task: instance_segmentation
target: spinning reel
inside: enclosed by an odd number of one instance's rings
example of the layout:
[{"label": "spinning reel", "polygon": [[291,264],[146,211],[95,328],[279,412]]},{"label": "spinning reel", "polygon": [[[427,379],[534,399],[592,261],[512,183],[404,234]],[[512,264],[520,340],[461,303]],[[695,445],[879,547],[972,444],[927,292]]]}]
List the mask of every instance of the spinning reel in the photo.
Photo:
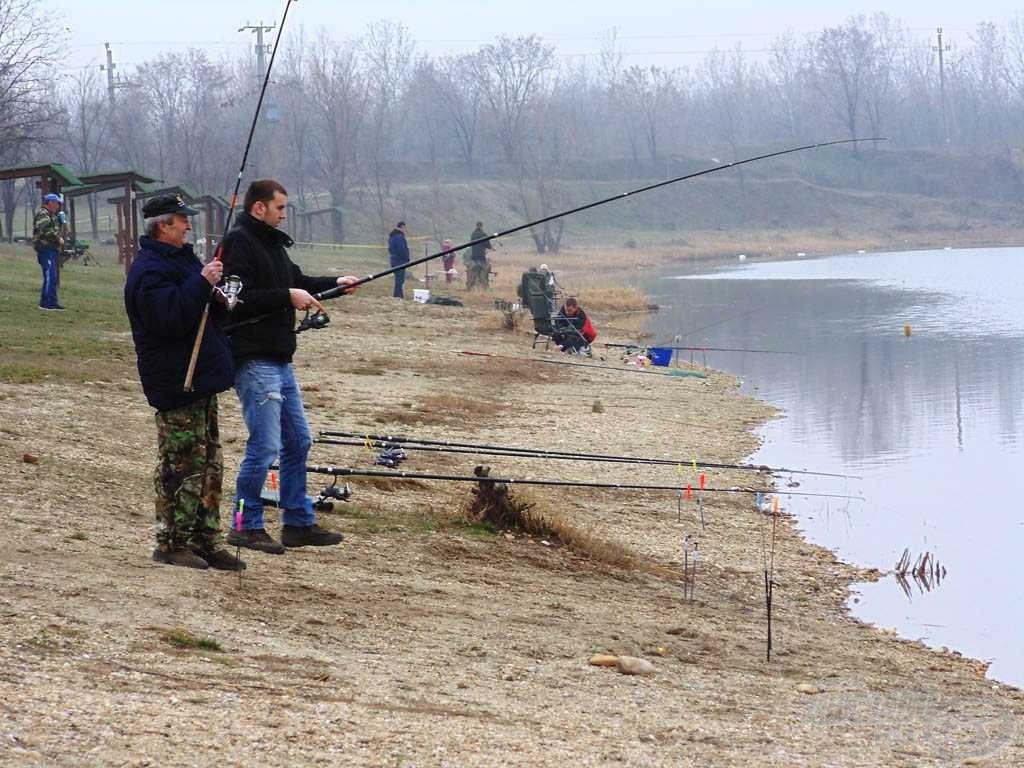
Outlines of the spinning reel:
[{"label": "spinning reel", "polygon": [[233,310],[237,304],[244,303],[239,295],[243,287],[241,279],[236,275],[229,275],[225,280],[223,286],[217,286],[214,290],[224,298],[226,307],[229,312]]},{"label": "spinning reel", "polygon": [[329,316],[324,312],[307,310],[303,318],[294,332],[297,334],[310,329],[316,330],[324,328],[329,324],[330,320]]}]

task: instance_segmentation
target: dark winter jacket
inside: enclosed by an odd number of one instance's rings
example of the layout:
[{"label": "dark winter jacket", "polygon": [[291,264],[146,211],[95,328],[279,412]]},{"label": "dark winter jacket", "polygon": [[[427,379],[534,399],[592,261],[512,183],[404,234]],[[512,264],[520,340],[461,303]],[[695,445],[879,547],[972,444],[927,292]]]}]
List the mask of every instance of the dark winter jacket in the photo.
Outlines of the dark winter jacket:
[{"label": "dark winter jacket", "polygon": [[[127,276],[124,291],[125,308],[130,321],[137,357],[137,365],[144,392],[150,405],[160,411],[177,408],[231,388],[234,380],[234,368],[226,339],[213,321],[207,323],[193,380],[193,391],[185,394],[183,387],[190,357],[204,306],[211,294],[212,286],[201,274],[202,267],[189,244],[181,248],[145,236],[140,238],[140,247]],[[211,307],[211,313],[216,314],[221,306],[215,303]]]},{"label": "dark winter jacket", "polygon": [[[486,262],[486,252],[494,249],[490,240],[476,244],[471,247],[471,260],[481,263]],[[487,235],[481,227],[477,227],[471,234],[470,239],[472,241],[478,240],[487,236]]]},{"label": "dark winter jacket", "polygon": [[410,259],[410,255],[406,237],[400,229],[396,228],[389,232],[388,249],[391,265],[394,266],[408,262]]},{"label": "dark winter jacket", "polygon": [[242,282],[241,301],[231,313],[228,323],[233,325],[251,317],[267,314],[265,318],[257,322],[238,326],[230,332],[230,344],[236,366],[253,359],[290,363],[296,348],[295,311],[291,304],[289,289],[299,288],[314,294],[337,286],[336,277],[307,277],[290,259],[286,250],[294,242],[287,234],[256,219],[246,212],[242,212],[223,243],[224,275],[238,275]]}]

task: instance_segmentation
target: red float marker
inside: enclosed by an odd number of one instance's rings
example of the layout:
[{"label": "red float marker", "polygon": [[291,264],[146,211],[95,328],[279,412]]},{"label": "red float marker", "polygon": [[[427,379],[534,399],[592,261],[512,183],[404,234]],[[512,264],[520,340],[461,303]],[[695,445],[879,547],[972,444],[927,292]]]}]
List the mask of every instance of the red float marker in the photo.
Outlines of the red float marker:
[{"label": "red float marker", "polygon": [[699,476],[699,486],[700,490],[704,490],[705,484],[705,475],[706,474],[702,473]]},{"label": "red float marker", "polygon": [[686,487],[686,498],[688,501],[691,500],[692,496],[692,486],[688,484]]}]

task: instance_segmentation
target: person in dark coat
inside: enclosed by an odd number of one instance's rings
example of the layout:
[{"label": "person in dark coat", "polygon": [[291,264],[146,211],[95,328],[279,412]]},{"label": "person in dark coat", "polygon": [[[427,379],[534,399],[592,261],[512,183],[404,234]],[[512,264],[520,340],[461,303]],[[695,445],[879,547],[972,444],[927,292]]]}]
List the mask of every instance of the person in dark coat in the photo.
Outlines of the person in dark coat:
[{"label": "person in dark coat", "polygon": [[[491,265],[487,257],[487,251],[494,250],[490,240],[483,242],[477,243],[470,248],[470,257],[467,263],[467,291],[476,287],[489,288],[490,269]],[[469,237],[472,242],[486,237],[482,222],[477,221],[475,228]]]},{"label": "person in dark coat", "polygon": [[[296,349],[295,310],[324,312],[321,303],[311,294],[356,282],[356,277],[307,277],[290,259],[286,250],[294,241],[278,227],[286,219],[287,193],[283,186],[270,178],[253,181],[245,194],[242,212],[223,243],[224,270],[241,278],[240,302],[232,314],[231,348],[236,369],[235,386],[249,434],[236,483],[235,505],[242,513],[241,529],[233,529],[226,538],[229,544],[281,555],[287,547],[337,545],[342,539],[341,534],[318,526],[311,499],[306,494],[307,482],[306,461],[312,442],[299,386],[291,363]],[[262,494],[269,467],[279,461],[281,523],[281,542],[275,540],[265,531]],[[261,316],[257,322],[244,322]]]},{"label": "person in dark coat", "polygon": [[[201,316],[224,272],[218,260],[202,265],[185,239],[191,228],[188,217],[199,212],[186,206],[180,196],[166,195],[152,198],[144,207],[145,232],[126,279],[124,291],[125,308],[130,322],[142,387],[149,404],[155,409],[158,438],[158,460],[154,480],[156,494],[157,546],[152,555],[156,562],[202,569],[242,570],[245,564],[220,547],[221,536],[219,511],[223,470],[218,423],[217,394],[233,386],[234,369],[227,341],[215,323],[208,322],[199,351],[191,392],[184,392],[184,383]],[[220,304],[213,304],[212,313],[220,311]]]},{"label": "person in dark coat", "polygon": [[[389,234],[388,249],[391,268],[410,262],[410,254],[405,234],[406,225],[404,221],[399,221],[396,226]],[[394,283],[393,298],[404,298],[405,269],[400,269],[394,273]]]}]

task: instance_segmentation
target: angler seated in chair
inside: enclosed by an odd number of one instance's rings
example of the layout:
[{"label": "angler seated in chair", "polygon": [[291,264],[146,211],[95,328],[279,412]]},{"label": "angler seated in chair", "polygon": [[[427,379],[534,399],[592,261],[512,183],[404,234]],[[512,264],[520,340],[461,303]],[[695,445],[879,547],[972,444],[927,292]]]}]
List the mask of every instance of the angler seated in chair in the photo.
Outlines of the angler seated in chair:
[{"label": "angler seated in chair", "polygon": [[552,329],[551,340],[564,352],[583,354],[590,354],[590,346],[597,336],[596,332],[589,318],[574,297],[568,297],[559,311],[552,321]]}]

